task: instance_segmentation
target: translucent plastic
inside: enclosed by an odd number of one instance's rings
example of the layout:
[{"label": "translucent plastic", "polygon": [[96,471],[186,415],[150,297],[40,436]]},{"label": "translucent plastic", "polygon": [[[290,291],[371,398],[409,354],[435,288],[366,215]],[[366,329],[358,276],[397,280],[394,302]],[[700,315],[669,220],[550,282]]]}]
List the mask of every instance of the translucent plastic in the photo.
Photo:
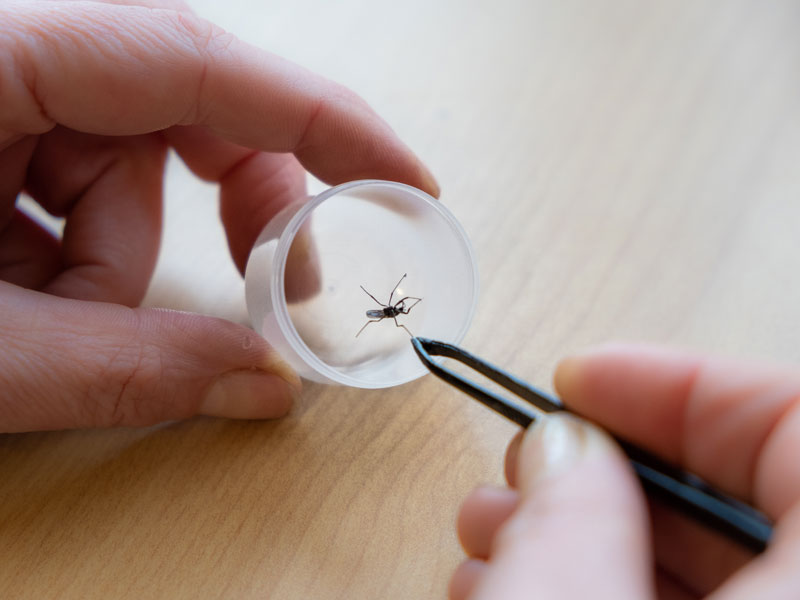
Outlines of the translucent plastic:
[{"label": "translucent plastic", "polygon": [[[393,182],[366,180],[336,186],[317,196],[288,206],[265,227],[256,243],[246,268],[246,298],[252,324],[304,379],[364,388],[381,388],[402,384],[423,375],[427,371],[413,352],[405,326],[412,334],[455,343],[460,342],[468,329],[477,302],[478,282],[476,265],[469,240],[461,226],[443,204],[418,189]],[[392,306],[406,296],[423,298],[405,314],[371,323],[356,337],[368,319],[366,311],[384,309],[361,289],[361,285],[382,304],[389,306],[390,293],[404,274],[408,274],[391,298]],[[410,307],[412,299],[399,307]]]}]

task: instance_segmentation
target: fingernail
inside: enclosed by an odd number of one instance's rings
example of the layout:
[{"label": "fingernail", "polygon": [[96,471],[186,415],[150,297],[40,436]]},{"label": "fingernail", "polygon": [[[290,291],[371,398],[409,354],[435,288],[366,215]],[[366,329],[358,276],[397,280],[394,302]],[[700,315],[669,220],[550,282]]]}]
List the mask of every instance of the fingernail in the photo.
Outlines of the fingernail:
[{"label": "fingernail", "polygon": [[521,429],[511,440],[507,448],[504,463],[505,476],[508,483],[511,487],[517,487],[517,469],[519,453],[525,431]]},{"label": "fingernail", "polygon": [[238,419],[266,419],[284,416],[289,410],[295,397],[299,394],[299,390],[277,375],[254,370],[232,371],[219,376],[210,386],[201,403],[199,412],[204,415]]},{"label": "fingernail", "polygon": [[559,396],[563,399],[573,398],[583,393],[584,381],[591,376],[588,372],[595,368],[604,357],[617,354],[621,351],[628,353],[637,351],[629,344],[621,344],[616,341],[588,347],[561,360],[556,369],[554,377],[554,386]]},{"label": "fingernail", "polygon": [[563,398],[571,396],[577,384],[582,360],[577,356],[571,356],[562,360],[557,366],[554,377],[554,387],[559,396]]},{"label": "fingernail", "polygon": [[423,180],[423,189],[429,193],[432,197],[438,198],[440,195],[440,187],[436,179],[426,166],[420,162],[420,168]]},{"label": "fingernail", "polygon": [[581,419],[565,413],[556,413],[539,419],[527,432],[520,448],[517,478],[522,492],[531,489],[547,479],[558,475],[574,467],[580,462],[594,454],[605,451],[611,446],[603,432]]}]

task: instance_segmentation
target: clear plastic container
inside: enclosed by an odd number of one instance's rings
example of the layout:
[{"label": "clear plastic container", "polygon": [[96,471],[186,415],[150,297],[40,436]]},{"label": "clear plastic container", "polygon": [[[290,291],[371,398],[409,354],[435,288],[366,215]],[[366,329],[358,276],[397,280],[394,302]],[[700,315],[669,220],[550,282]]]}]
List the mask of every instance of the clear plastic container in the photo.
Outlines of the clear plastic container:
[{"label": "clear plastic container", "polygon": [[458,344],[462,340],[470,324],[476,306],[478,291],[477,269],[471,245],[462,227],[442,203],[414,187],[388,181],[364,180],[340,185],[286,207],[264,228],[251,253],[246,270],[246,300],[252,324],[302,377],[318,382],[342,384],[362,388],[380,388],[398,385],[420,377],[427,372],[413,351],[407,331],[388,318],[367,325],[367,311],[384,309],[360,288],[364,288],[382,304],[389,305],[390,293],[404,274],[408,274],[392,295],[392,306],[405,296],[423,298],[407,312],[395,318],[413,334]]}]

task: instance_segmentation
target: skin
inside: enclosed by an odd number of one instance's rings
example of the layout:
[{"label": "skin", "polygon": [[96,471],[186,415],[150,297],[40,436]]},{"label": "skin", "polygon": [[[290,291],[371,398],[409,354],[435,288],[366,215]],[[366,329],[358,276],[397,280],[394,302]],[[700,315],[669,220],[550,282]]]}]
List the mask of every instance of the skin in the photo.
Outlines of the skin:
[{"label": "skin", "polygon": [[[5,432],[122,425],[143,425],[200,414],[241,418],[267,418],[285,415],[300,387],[299,380],[263,340],[248,329],[212,317],[137,307],[144,295],[156,261],[161,230],[163,176],[166,153],[171,147],[198,177],[220,184],[220,212],[233,259],[241,271],[259,230],[287,203],[305,195],[305,171],[332,185],[365,177],[401,181],[438,196],[437,184],[419,160],[360,98],[345,88],[252,46],[193,14],[183,2],[166,0],[62,1],[0,1],[0,349],[0,429]],[[14,206],[23,190],[50,213],[67,218],[63,238],[59,240]]]},{"label": "skin", "polygon": [[800,460],[800,375],[792,369],[699,356],[648,346],[615,345],[592,350],[562,362],[556,374],[556,388],[566,405],[602,426],[703,477],[714,485],[758,507],[775,521],[774,538],[766,552],[757,557],[662,506],[646,503],[622,453],[604,432],[574,417],[555,416],[512,440],[506,458],[507,488],[478,488],[463,503],[456,527],[468,558],[453,575],[449,593],[451,600],[546,598],[686,599],[705,598],[720,600],[797,598],[800,584]]}]

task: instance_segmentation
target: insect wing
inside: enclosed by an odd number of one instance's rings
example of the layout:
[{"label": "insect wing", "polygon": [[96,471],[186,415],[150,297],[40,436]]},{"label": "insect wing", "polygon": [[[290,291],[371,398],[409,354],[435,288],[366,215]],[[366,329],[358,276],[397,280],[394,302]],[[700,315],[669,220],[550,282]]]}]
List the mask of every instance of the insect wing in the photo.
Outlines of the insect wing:
[{"label": "insect wing", "polygon": [[384,315],[383,310],[367,310],[366,313],[367,318],[380,318],[384,317]]}]

